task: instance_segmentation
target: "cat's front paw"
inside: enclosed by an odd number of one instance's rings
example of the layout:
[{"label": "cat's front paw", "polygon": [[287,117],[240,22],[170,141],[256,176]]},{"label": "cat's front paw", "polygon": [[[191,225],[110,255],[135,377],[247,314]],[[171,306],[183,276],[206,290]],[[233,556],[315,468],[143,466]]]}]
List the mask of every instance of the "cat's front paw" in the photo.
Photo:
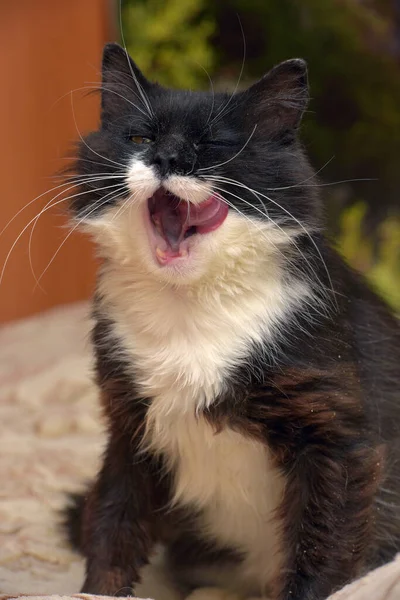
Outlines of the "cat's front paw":
[{"label": "cat's front paw", "polygon": [[135,596],[134,591],[132,587],[133,575],[120,568],[115,567],[109,569],[91,568],[87,575],[80,593],[95,595],[103,595],[119,597]]},{"label": "cat's front paw", "polygon": [[214,587],[205,587],[201,588],[198,588],[193,591],[187,596],[185,600],[241,600],[241,596],[231,591],[222,588]]}]

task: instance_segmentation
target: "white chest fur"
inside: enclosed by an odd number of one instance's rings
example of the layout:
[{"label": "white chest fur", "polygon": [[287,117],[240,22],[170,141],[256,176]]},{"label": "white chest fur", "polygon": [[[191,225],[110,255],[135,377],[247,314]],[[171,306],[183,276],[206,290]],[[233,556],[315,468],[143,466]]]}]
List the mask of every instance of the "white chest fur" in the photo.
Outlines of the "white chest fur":
[{"label": "white chest fur", "polygon": [[[198,411],[212,403],[221,391],[225,379],[231,370],[247,357],[253,344],[268,339],[271,343],[281,332],[282,324],[292,311],[309,293],[307,285],[293,281],[290,286],[285,282],[276,246],[261,248],[255,243],[254,232],[233,215],[229,215],[224,226],[225,243],[218,242],[218,251],[209,266],[208,276],[193,284],[177,286],[169,285],[150,274],[133,258],[135,246],[128,246],[132,241],[123,227],[117,229],[111,239],[118,241],[111,247],[117,259],[109,264],[100,282],[100,292],[105,301],[106,309],[115,324],[115,332],[134,365],[136,382],[144,396],[162,400],[156,404],[165,415],[176,407],[179,412]],[[119,226],[118,219],[112,226]]]},{"label": "white chest fur", "polygon": [[273,343],[279,327],[295,306],[309,293],[306,285],[293,282],[289,288],[283,277],[278,252],[244,223],[231,214],[218,235],[223,238],[209,263],[208,276],[197,283],[176,286],[160,281],[134,258],[135,239],[117,219],[111,222],[116,231],[110,238],[108,255],[114,255],[101,279],[99,289],[104,308],[114,323],[114,331],[134,369],[135,381],[142,396],[152,399],[147,418],[146,443],[156,452],[163,454],[174,475],[173,502],[201,509],[201,527],[204,534],[243,551],[246,558],[241,569],[242,580],[256,581],[261,588],[276,574],[281,565],[275,512],[283,493],[284,479],[274,467],[267,447],[228,428],[216,435],[201,416],[202,409],[210,405],[222,391],[230,371],[246,358],[253,344],[266,339]]},{"label": "white chest fur", "polygon": [[274,513],[282,497],[284,484],[283,479],[274,467],[267,447],[232,430],[226,429],[216,435],[208,423],[200,416],[201,408],[210,404],[222,390],[229,370],[248,353],[250,344],[267,334],[275,319],[285,308],[280,280],[272,280],[264,294],[243,294],[241,304],[226,296],[223,306],[215,295],[203,302],[187,293],[162,287],[153,281],[131,282],[123,281],[122,275],[110,272],[106,278],[107,298],[113,308],[115,331],[133,361],[136,379],[144,396],[152,398],[148,414],[146,443],[156,452],[163,454],[174,475],[174,503],[200,509],[201,517],[199,524],[204,535],[208,535],[222,544],[243,551],[245,558],[240,575],[246,587],[246,581],[255,581],[262,587],[275,576],[281,564],[281,556]]},{"label": "white chest fur", "polygon": [[[202,535],[241,552],[246,557],[239,568],[229,576],[236,590],[263,589],[278,573],[282,563],[282,557],[279,536],[279,522],[275,513],[282,498],[284,486],[284,478],[274,466],[267,447],[228,428],[216,434],[203,417],[196,418],[192,413],[179,417],[172,415],[161,423],[153,411],[152,415],[154,427],[149,442],[153,450],[164,453],[174,477],[174,489],[173,504],[191,507],[201,512],[198,522]],[[229,587],[223,579],[224,586]]]}]

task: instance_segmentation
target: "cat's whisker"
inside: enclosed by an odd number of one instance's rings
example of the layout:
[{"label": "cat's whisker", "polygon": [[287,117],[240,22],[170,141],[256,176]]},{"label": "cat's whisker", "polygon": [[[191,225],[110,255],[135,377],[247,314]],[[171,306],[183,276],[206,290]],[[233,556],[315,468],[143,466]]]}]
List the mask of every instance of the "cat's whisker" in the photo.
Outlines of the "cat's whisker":
[{"label": "cat's whisker", "polygon": [[[0,237],[6,230],[15,219],[25,210],[35,202],[47,195],[61,188],[64,188],[56,196],[52,198],[53,200],[73,188],[79,186],[80,180],[73,183],[69,180],[68,180],[40,194],[26,204],[22,207],[13,215],[0,232]],[[93,181],[100,181],[105,178],[102,176],[97,178],[93,176]]]},{"label": "cat's whisker", "polygon": [[267,188],[268,191],[281,191],[303,187],[325,187],[347,183],[369,181],[376,181],[376,178],[356,178],[344,180],[333,182],[305,185],[309,181],[316,178],[332,161],[336,157],[332,156],[329,160],[310,176],[296,184],[288,186],[283,186],[271,188]]},{"label": "cat's whisker", "polygon": [[[54,198],[52,198],[42,209],[36,216],[34,220],[32,228],[30,232],[28,246],[28,253],[30,268],[32,274],[38,286],[39,285],[34,271],[32,259],[32,245],[33,235],[37,224],[41,216],[48,210],[52,208],[55,204],[49,205],[53,202]],[[94,191],[94,188],[89,190],[84,190],[74,195],[63,198],[62,201],[67,201],[69,202],[73,199]],[[96,191],[103,191],[107,189],[114,188],[118,186],[123,188],[120,183],[105,186],[100,188],[95,188]],[[114,193],[114,189],[113,191],[110,193]]]},{"label": "cat's whisker", "polygon": [[[134,94],[139,101],[143,102],[141,96],[136,93],[131,87],[125,84],[118,80],[118,88],[126,88],[129,92]],[[141,109],[134,103],[127,98],[121,95],[121,99],[122,98],[131,104],[140,112],[146,117],[146,119],[153,117],[153,115]],[[93,84],[94,89],[101,91],[112,91],[112,89],[105,87],[104,83],[90,82],[85,82],[85,84]],[[122,77],[126,74],[117,70],[113,70],[115,74],[121,74]]]},{"label": "cat's whisker", "polygon": [[275,191],[286,190],[301,187],[318,187],[316,188],[325,187],[329,187],[342,184],[348,183],[363,182],[374,181],[378,181],[378,178],[354,178],[352,179],[340,180],[336,181],[317,184],[308,184],[306,185],[301,183],[290,186],[285,187],[271,188],[267,188],[268,191]]},{"label": "cat's whisker", "polygon": [[[100,204],[96,203],[94,207],[92,206],[88,214],[80,218],[64,239],[60,244],[47,265],[38,278],[35,277],[36,283],[34,290],[38,287],[42,289],[40,285],[40,282],[48,270],[62,248],[70,237],[79,226],[83,223],[85,219],[100,208],[105,204],[118,198],[118,191],[116,195],[115,193],[114,189],[110,194],[106,194],[104,197],[99,200]],[[113,194],[115,194],[112,198],[107,197]]]},{"label": "cat's whisker", "polygon": [[[94,191],[92,190],[87,190],[79,193],[72,196],[63,197],[55,203],[54,200],[64,194],[69,190],[75,188],[77,185],[73,185],[65,189],[61,190],[56,196],[51,199],[52,204],[47,203],[45,209],[41,209],[22,229],[13,243],[5,259],[0,275],[0,285],[1,285],[8,262],[15,247],[19,240],[31,224],[35,222],[41,214],[46,211],[51,209],[55,206],[79,196]],[[13,220],[21,213],[23,209],[21,209],[9,222],[6,226]],[[22,208],[25,208],[34,201],[29,202],[31,203]],[[56,187],[62,187],[61,185]],[[37,198],[33,200],[37,200]],[[43,196],[44,194],[40,195]]]},{"label": "cat's whisker", "polygon": [[[253,226],[257,228],[263,237],[267,240],[265,233],[255,222],[250,220],[246,215],[231,203],[223,196],[219,193],[219,197],[231,208],[235,210],[239,214],[244,217],[246,221],[246,225],[251,238],[254,236]],[[197,186],[200,191],[209,192],[209,190],[207,187],[197,183],[198,182],[193,182],[194,185]],[[274,247],[275,245],[271,242]],[[189,211],[189,205],[188,208]]]},{"label": "cat's whisker", "polygon": [[[230,194],[249,206],[251,208],[256,210],[264,217],[268,218],[273,225],[280,230],[282,234],[286,236],[292,245],[296,248],[299,253],[303,258],[305,262],[309,267],[311,271],[318,281],[319,281],[318,275],[308,259],[301,250],[295,240],[294,236],[290,236],[279,224],[278,220],[273,220],[268,216],[266,208],[265,209],[266,212],[264,212],[253,205],[240,196],[236,195],[231,192],[227,190],[222,190],[226,193]],[[215,189],[221,189],[216,186],[215,185]],[[264,203],[261,204],[264,206]]]},{"label": "cat's whisker", "polygon": [[244,150],[250,141],[256,131],[257,125],[256,123],[251,133],[247,139],[245,143],[237,153],[229,159],[223,162],[209,167],[200,168],[196,171],[201,172],[215,169],[217,168],[227,164],[239,156]]},{"label": "cat's whisker", "polygon": [[79,184],[79,183],[83,183],[88,179],[95,177],[97,177],[100,179],[124,178],[126,176],[123,174],[111,174],[108,172],[97,172],[94,174],[86,174],[66,176],[65,174],[57,175],[52,176],[53,180],[54,178],[63,179],[67,179],[67,183],[71,183],[75,181]]},{"label": "cat's whisker", "polygon": [[[136,104],[124,96],[125,95],[120,94],[111,88],[106,86],[104,84],[100,86],[99,91],[103,91],[113,93],[118,96],[125,101],[138,110],[145,118],[140,119],[142,120],[148,120],[149,115],[146,111],[142,109]],[[142,101],[141,97],[137,95],[135,91],[118,81],[118,88],[124,87],[130,90],[130,92],[134,94],[139,101]]]},{"label": "cat's whisker", "polygon": [[[227,200],[222,194],[218,194],[227,205],[238,213],[238,214],[246,219],[246,224],[250,235],[253,239],[254,233],[254,229],[255,227],[268,244],[272,246],[284,259],[286,263],[293,266],[298,270],[298,264],[288,257],[281,248],[270,239],[263,228],[254,219],[250,219],[247,215],[232,203]],[[304,304],[321,317],[325,317],[327,310],[324,311],[325,305],[320,303],[322,310],[319,310],[316,302],[311,303],[304,298],[303,299]],[[280,228],[276,221],[269,219],[271,225],[276,226],[284,233],[288,235],[285,231]],[[193,183],[201,189],[208,192],[208,188],[194,182]],[[297,246],[292,237],[288,236],[288,242],[296,247]],[[220,192],[225,192],[226,190],[221,189]],[[237,198],[241,199],[240,197],[236,196]],[[310,264],[310,268],[312,268]]]},{"label": "cat's whisker", "polygon": [[[264,216],[270,220],[272,220],[271,219],[268,213],[268,210],[264,202],[257,195],[257,199],[261,205],[264,210],[264,212],[261,210],[254,207],[257,210]],[[218,176],[210,176],[210,180],[219,182],[219,183],[223,184],[222,178]],[[248,206],[253,207],[252,203],[248,203],[247,202]],[[246,203],[242,198],[238,196],[238,200],[239,199]]]},{"label": "cat's whisker", "polygon": [[102,178],[121,178],[126,177],[126,176],[125,172],[117,173],[113,173],[109,171],[101,172],[102,171],[97,171],[93,173],[82,173],[74,175],[73,175],[69,178],[72,179],[77,178],[75,179],[84,181],[87,178],[101,177]]},{"label": "cat's whisker", "polygon": [[[282,189],[280,190],[287,189],[291,189],[292,187],[296,187],[302,185],[307,182],[317,177],[317,175],[321,173],[332,161],[335,157],[334,155],[329,159],[316,171],[310,176],[303,180],[297,184],[292,186],[288,186],[279,188],[274,188],[277,190]],[[270,190],[273,188],[268,188],[266,189]]]},{"label": "cat's whisker", "polygon": [[120,0],[120,11],[119,9],[120,24],[121,38],[123,46],[126,56],[126,58],[132,78],[135,83],[140,94],[143,102],[147,110],[150,117],[154,117],[154,113],[151,106],[149,99],[145,91],[138,80],[133,70],[130,60],[129,54],[126,47],[125,38],[123,30],[122,15],[122,0]]},{"label": "cat's whisker", "polygon": [[[259,211],[268,221],[271,224],[272,228],[277,228],[284,235],[288,242],[290,244],[294,245],[299,252],[307,263],[312,268],[308,260],[301,251],[295,241],[294,236],[292,236],[282,228],[276,220],[272,220],[266,213]],[[215,189],[222,193],[227,193],[238,199],[252,208],[254,207],[241,197],[235,194],[217,186],[214,186],[214,190]],[[245,213],[229,202],[223,197],[227,204],[232,207],[241,215],[254,225],[257,226],[255,221],[250,219]],[[282,254],[283,254],[282,250],[267,237],[260,227],[258,227],[260,232],[264,233],[263,237],[277,249]]]},{"label": "cat's whisker", "polygon": [[[261,225],[252,220],[232,203],[227,200],[223,195],[219,193],[219,197],[231,208],[233,209],[239,214],[245,218],[247,227],[250,235],[253,239],[254,233],[254,227],[257,229],[264,239],[276,249],[279,253],[283,255],[282,251],[266,234]],[[209,189],[205,186],[197,183],[198,182],[193,182],[192,184],[202,191],[208,193]],[[276,225],[276,223],[269,219],[269,221],[272,225]],[[218,190],[224,193],[226,191],[219,187]],[[213,189],[217,189],[215,185]],[[291,263],[290,259],[287,260]]]},{"label": "cat's whisker", "polygon": [[[97,85],[86,85],[83,87],[77,89],[85,90],[83,89],[91,90],[100,91],[98,92],[104,91],[108,93],[112,93],[125,101],[132,106],[141,113],[148,119],[148,114],[133,102],[127,98],[110,87],[103,84],[99,84]],[[131,89],[127,86],[119,82],[118,83],[118,87],[125,87],[131,91],[131,93],[133,92],[136,97],[140,100],[142,99]]]},{"label": "cat's whisker", "polygon": [[[87,96],[91,95],[91,92],[100,91],[104,90],[108,92],[114,93],[136,108],[140,112],[147,117],[147,114],[139,107],[127,98],[115,91],[109,88],[105,88],[103,83],[99,82],[85,82],[85,85],[70,90],[58,98],[52,106],[53,107],[64,98],[69,95],[77,92],[84,91],[88,91]],[[132,90],[127,86],[119,82],[118,87],[125,87],[132,92]],[[139,101],[141,99],[138,97]]]},{"label": "cat's whisker", "polygon": [[[85,175],[81,175],[76,177],[74,176],[68,178],[70,183],[74,183],[76,185],[80,185],[84,184],[84,185],[92,183],[96,183],[96,181],[101,181],[114,179],[125,180],[126,176],[125,174],[115,175],[108,175],[105,173],[96,173],[95,177],[90,175],[91,174]],[[92,188],[95,189],[95,187]]]},{"label": "cat's whisker", "polygon": [[[332,156],[324,165],[309,177],[308,177],[297,184],[289,186],[280,187],[274,188],[267,188],[269,192],[270,191],[275,191],[291,189],[296,188],[302,186],[307,182],[313,179],[323,170],[330,164],[334,158],[334,156]],[[219,177],[223,177],[215,173],[215,175],[213,176]],[[208,176],[206,177],[210,177],[212,176]],[[316,184],[317,188],[318,184]],[[303,186],[306,187],[308,186]]]},{"label": "cat's whisker", "polygon": [[129,204],[131,208],[134,205],[136,197],[140,194],[140,190],[135,190],[137,191],[132,192],[124,201],[121,206],[117,211],[115,215],[112,217],[111,221],[112,221],[116,220],[119,215],[123,213],[126,208],[127,208]]},{"label": "cat's whisker", "polygon": [[[250,208],[254,209],[258,212],[264,217],[268,218],[267,210],[264,204],[259,197],[260,194],[254,190],[243,184],[239,184],[239,182],[225,178],[217,178],[222,183],[227,183],[231,185],[235,185],[243,189],[246,189],[255,195],[259,200],[265,208],[265,212],[264,212],[243,198],[232,193],[226,190],[227,192],[247,204]],[[286,231],[279,226],[278,220],[271,220],[279,229],[283,234],[288,235]],[[293,239],[294,244],[307,263],[312,268],[308,260],[297,245]],[[284,211],[288,213],[289,217],[301,226],[302,230],[304,230],[304,226],[302,226],[288,211]],[[316,277],[317,276],[313,268],[312,270]],[[281,206],[278,204],[279,208]]]},{"label": "cat's whisker", "polygon": [[206,129],[209,124],[212,114],[214,110],[215,102],[215,92],[213,83],[211,77],[208,72],[204,67],[204,66],[199,63],[197,63],[203,70],[207,76],[209,81],[212,95],[212,99],[211,108],[205,125],[204,130]]},{"label": "cat's whisker", "polygon": [[[109,165],[105,165],[104,162],[89,160],[91,159],[79,158],[79,162],[85,162],[106,167]],[[64,156],[57,159],[60,160],[67,160],[75,162],[77,161],[77,156]]]},{"label": "cat's whisker", "polygon": [[121,163],[117,162],[102,155],[97,152],[87,144],[86,140],[83,137],[78,127],[73,103],[73,96],[72,94],[70,95],[71,101],[71,105],[72,111],[75,127],[81,141],[88,149],[91,152],[100,158],[117,166],[125,170],[126,166]]},{"label": "cat's whisker", "polygon": [[[332,279],[330,273],[322,254],[315,241],[307,229],[297,218],[293,216],[291,212],[286,209],[282,206],[276,201],[262,193],[255,190],[246,185],[236,181],[229,178],[220,178],[221,183],[225,182],[246,189],[258,197],[258,196],[262,196],[288,215],[293,221],[299,225],[302,230],[307,236],[317,252],[320,260],[324,267],[329,283],[331,293],[332,292],[334,301],[337,307],[337,304]],[[252,205],[249,203],[250,207]]]},{"label": "cat's whisker", "polygon": [[[0,287],[3,280],[4,274],[10,257],[16,245],[24,233],[28,228],[35,220],[38,216],[36,214],[24,227],[18,235],[14,242],[13,243],[5,259],[0,275]],[[58,204],[59,204],[65,201],[64,197],[63,199],[59,200],[55,203],[48,207],[48,209],[52,208]]]},{"label": "cat's whisker", "polygon": [[[56,186],[49,190],[47,190],[36,197],[18,210],[6,224],[0,232],[0,237],[13,221],[26,209],[35,202],[41,198],[54,191],[69,184],[65,182],[61,184]],[[76,186],[73,185],[69,188],[63,189],[61,193],[63,193]],[[57,197],[62,194],[58,194]]]},{"label": "cat's whisker", "polygon": [[243,75],[246,57],[246,41],[244,32],[242,24],[239,16],[238,19],[242,35],[243,47],[243,55],[241,67],[238,79],[234,88],[234,89],[229,98],[218,113],[212,120],[210,123],[210,126],[215,123],[225,115],[227,114],[227,109],[235,96],[240,84]]}]

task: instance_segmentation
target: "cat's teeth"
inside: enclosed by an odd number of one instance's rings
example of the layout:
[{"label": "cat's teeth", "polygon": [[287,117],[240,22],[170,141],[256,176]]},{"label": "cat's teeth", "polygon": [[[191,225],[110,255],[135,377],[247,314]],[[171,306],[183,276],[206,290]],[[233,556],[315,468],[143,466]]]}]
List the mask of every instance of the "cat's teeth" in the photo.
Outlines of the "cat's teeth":
[{"label": "cat's teeth", "polygon": [[165,252],[158,247],[156,249],[156,255],[160,258],[164,259],[166,256],[166,252]]}]

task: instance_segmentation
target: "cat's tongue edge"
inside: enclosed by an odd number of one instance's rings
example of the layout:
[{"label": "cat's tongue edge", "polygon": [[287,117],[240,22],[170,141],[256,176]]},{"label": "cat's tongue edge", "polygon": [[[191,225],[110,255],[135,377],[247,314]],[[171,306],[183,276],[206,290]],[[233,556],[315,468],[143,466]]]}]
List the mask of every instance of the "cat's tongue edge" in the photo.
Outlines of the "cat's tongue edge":
[{"label": "cat's tongue edge", "polygon": [[220,198],[216,195],[213,195],[198,205],[190,205],[186,202],[181,202],[178,208],[183,220],[183,227],[189,228],[195,226],[198,233],[206,233],[214,230],[220,226],[227,216],[228,210],[227,204]]},{"label": "cat's tongue edge", "polygon": [[179,245],[183,240],[187,231],[192,227],[196,227],[196,233],[203,234],[216,230],[224,221],[228,212],[228,207],[226,203],[216,195],[212,195],[199,205],[190,204],[182,199],[177,207],[170,205],[164,205],[158,214],[163,235],[166,241],[174,253],[179,252]]}]

